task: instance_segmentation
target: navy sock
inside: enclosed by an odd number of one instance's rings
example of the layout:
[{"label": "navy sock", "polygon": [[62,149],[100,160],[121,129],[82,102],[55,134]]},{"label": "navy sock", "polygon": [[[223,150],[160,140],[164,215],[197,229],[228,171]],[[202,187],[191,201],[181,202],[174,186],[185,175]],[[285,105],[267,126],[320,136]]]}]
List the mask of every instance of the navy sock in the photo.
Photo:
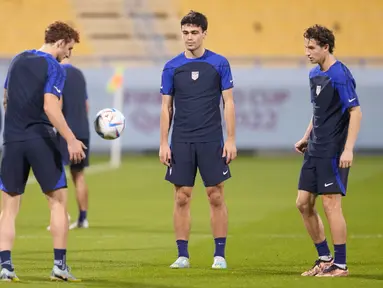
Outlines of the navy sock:
[{"label": "navy sock", "polygon": [[177,240],[176,243],[177,243],[178,251],[178,257],[184,257],[189,258],[188,247],[188,241],[186,240]]},{"label": "navy sock", "polygon": [[11,259],[11,251],[7,250],[3,250],[5,251],[0,251],[0,259],[1,267],[6,269],[10,271],[14,271],[14,270]]},{"label": "navy sock", "polygon": [[78,222],[82,223],[87,217],[87,212],[86,210],[82,211],[84,210],[80,210],[78,221]]},{"label": "navy sock", "polygon": [[322,242],[317,244],[315,244],[315,246],[318,252],[319,257],[324,256],[330,256],[331,254],[331,253],[328,246],[326,239]]},{"label": "navy sock", "polygon": [[334,251],[335,257],[334,264],[346,265],[346,244],[341,244],[339,245],[334,245]]},{"label": "navy sock", "polygon": [[214,257],[219,256],[225,258],[225,251],[226,241],[226,237],[222,237],[220,238],[215,238],[215,250]]},{"label": "navy sock", "polygon": [[54,265],[58,266],[61,270],[67,269],[66,268],[66,249],[54,249]]}]

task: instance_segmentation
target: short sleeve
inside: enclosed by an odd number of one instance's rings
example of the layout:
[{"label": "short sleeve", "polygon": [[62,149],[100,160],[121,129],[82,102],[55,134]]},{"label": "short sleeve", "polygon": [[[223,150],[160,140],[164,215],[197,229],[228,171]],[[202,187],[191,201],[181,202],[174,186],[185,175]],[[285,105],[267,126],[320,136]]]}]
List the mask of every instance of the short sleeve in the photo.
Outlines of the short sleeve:
[{"label": "short sleeve", "polygon": [[[7,74],[6,77],[4,84],[4,89],[8,89],[9,72],[10,68],[8,68]],[[11,66],[13,62],[15,59],[19,54],[17,55],[13,58],[9,67]]]},{"label": "short sleeve", "polygon": [[313,103],[314,101],[313,90],[312,86],[313,88],[313,85],[311,79],[311,75],[312,71],[310,70],[309,77],[308,76],[309,80],[310,93],[311,91],[310,96],[310,102]]},{"label": "short sleeve", "polygon": [[47,58],[48,66],[48,74],[44,90],[44,93],[49,93],[54,95],[60,98],[62,94],[62,91],[64,87],[66,76],[66,72],[58,62],[56,64],[54,59],[51,59]]},{"label": "short sleeve", "polygon": [[342,103],[343,110],[349,109],[349,108],[357,106],[360,106],[359,101],[357,94],[355,90],[356,86],[354,80],[349,78],[343,83],[335,83],[335,87],[338,92],[339,95]]},{"label": "short sleeve", "polygon": [[84,85],[85,95],[85,99],[88,100],[87,85],[87,84],[85,76],[82,71],[79,70],[80,72],[81,77]]},{"label": "short sleeve", "polygon": [[162,73],[161,86],[160,93],[164,95],[169,95],[173,96],[174,92],[173,78],[174,76],[174,68],[170,67],[167,65],[165,65],[165,66]]},{"label": "short sleeve", "polygon": [[234,87],[233,83],[233,79],[230,65],[227,59],[224,58],[220,65],[221,86],[221,90],[227,90]]},{"label": "short sleeve", "polygon": [[8,85],[8,76],[7,74],[4,84],[4,89],[7,89]]}]

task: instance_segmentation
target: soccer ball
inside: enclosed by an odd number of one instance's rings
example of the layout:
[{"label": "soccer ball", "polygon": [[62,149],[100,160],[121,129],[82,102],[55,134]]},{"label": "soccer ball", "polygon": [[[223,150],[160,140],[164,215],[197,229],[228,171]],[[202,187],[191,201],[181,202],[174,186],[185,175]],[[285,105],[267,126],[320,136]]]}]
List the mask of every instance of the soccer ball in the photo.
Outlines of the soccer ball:
[{"label": "soccer ball", "polygon": [[96,116],[94,123],[95,130],[100,137],[107,140],[112,140],[116,139],[120,137],[125,127],[125,118],[123,114],[118,110],[114,108],[106,108],[99,111]]}]

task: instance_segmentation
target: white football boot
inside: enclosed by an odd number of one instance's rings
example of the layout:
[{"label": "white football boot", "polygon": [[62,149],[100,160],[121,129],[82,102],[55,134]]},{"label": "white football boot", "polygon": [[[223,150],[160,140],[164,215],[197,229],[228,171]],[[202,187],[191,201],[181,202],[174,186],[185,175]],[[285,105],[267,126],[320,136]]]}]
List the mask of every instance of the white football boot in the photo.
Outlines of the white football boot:
[{"label": "white football boot", "polygon": [[172,264],[171,263],[170,268],[177,269],[185,268],[189,268],[190,267],[190,263],[189,258],[181,256],[182,257],[178,257],[176,261]]}]

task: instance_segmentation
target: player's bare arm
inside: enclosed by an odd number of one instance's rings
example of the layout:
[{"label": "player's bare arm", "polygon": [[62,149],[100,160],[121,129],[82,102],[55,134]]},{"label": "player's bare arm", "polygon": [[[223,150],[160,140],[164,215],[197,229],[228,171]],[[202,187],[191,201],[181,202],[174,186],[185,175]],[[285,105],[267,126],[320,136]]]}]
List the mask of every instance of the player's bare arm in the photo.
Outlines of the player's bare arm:
[{"label": "player's bare arm", "polygon": [[80,162],[85,156],[83,149],[86,149],[86,146],[82,142],[78,141],[73,133],[70,129],[66,122],[61,110],[61,106],[58,97],[50,93],[46,93],[44,96],[44,110],[48,118],[52,124],[62,136],[68,144],[68,151],[71,146],[74,152],[70,153],[71,159],[69,159],[75,163]]},{"label": "player's bare arm", "polygon": [[86,100],[85,104],[86,102],[86,112],[89,113],[90,106],[89,105],[89,100]]},{"label": "player's bare arm", "polygon": [[170,166],[171,154],[170,148],[168,142],[169,130],[170,130],[173,114],[173,97],[169,95],[162,95],[162,101],[160,121],[160,148],[159,155],[161,163],[165,165]]},{"label": "player's bare arm", "polygon": [[7,100],[8,96],[7,89],[4,89],[4,93],[3,102],[4,112],[6,110],[7,104]]},{"label": "player's bare arm", "polygon": [[309,137],[313,127],[313,123],[312,118],[311,119],[304,135],[302,139],[298,141],[295,145],[295,150],[299,153],[303,154],[305,152],[307,145]]},{"label": "player's bare arm", "polygon": [[344,150],[341,156],[339,166],[342,168],[347,168],[352,166],[353,158],[353,151],[358,134],[360,129],[360,125],[362,117],[362,114],[360,106],[355,106],[357,107],[351,107],[349,110],[350,116],[350,120],[348,130],[348,134]]},{"label": "player's bare arm", "polygon": [[226,162],[229,163],[236,158],[237,154],[237,150],[235,142],[235,106],[233,98],[233,88],[222,91],[224,103],[224,116],[226,124],[227,134],[227,139],[224,146],[223,153],[223,157],[226,157]]}]

